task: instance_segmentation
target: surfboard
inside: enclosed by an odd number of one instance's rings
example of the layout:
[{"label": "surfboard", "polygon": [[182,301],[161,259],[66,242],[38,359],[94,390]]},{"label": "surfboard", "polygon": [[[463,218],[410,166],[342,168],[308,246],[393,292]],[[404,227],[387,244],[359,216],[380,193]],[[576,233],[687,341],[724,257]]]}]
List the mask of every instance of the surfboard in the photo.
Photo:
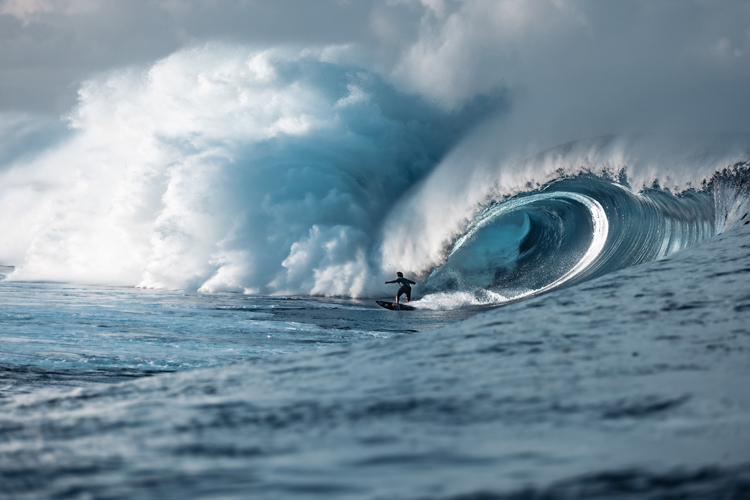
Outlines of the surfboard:
[{"label": "surfboard", "polygon": [[376,300],[375,302],[382,307],[391,310],[405,310],[409,311],[417,309],[409,305],[403,304],[399,304],[392,302]]}]

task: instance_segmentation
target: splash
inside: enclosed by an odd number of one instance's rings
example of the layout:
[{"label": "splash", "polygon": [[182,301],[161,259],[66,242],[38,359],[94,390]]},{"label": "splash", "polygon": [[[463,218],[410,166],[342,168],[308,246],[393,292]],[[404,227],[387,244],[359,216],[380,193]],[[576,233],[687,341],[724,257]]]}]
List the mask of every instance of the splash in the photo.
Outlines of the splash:
[{"label": "splash", "polygon": [[416,96],[399,93],[370,71],[329,61],[333,49],[258,49],[211,44],[181,51],[144,69],[134,68],[84,83],[80,91],[80,106],[68,117],[73,137],[30,161],[18,161],[2,172],[1,231],[15,237],[0,244],[0,261],[20,265],[11,279],[39,279],[255,293],[293,293],[358,296],[365,292],[370,277],[373,240],[389,207],[428,172],[458,138],[465,124],[479,119],[491,110],[470,106],[459,113],[446,113]]}]

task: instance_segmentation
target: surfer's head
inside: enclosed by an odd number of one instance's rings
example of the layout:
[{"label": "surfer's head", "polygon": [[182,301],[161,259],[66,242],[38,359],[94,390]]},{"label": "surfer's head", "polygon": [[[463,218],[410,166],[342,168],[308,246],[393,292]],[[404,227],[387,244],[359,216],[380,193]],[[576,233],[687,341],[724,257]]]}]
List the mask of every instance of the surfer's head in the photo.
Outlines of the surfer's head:
[{"label": "surfer's head", "polygon": [[403,277],[403,276],[402,272],[398,272],[396,273],[399,278]]}]

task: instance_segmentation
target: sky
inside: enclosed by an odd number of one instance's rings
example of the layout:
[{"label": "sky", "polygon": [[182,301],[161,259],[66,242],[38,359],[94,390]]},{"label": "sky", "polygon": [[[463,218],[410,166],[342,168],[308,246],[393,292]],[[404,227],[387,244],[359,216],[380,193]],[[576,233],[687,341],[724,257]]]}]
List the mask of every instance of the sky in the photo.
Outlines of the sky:
[{"label": "sky", "polygon": [[[18,266],[13,277],[254,293],[373,294],[392,267],[422,275],[441,262],[447,248],[483,204],[548,182],[560,173],[626,169],[632,186],[650,185],[656,180],[677,191],[694,186],[747,153],[750,122],[750,3],[745,0],[628,1],[565,0],[0,0],[0,245],[0,263]],[[558,145],[605,136],[632,138],[595,151],[586,146],[560,160],[523,161]]]},{"label": "sky", "polygon": [[663,1],[603,2],[580,0],[543,0],[530,2],[515,0],[317,0],[313,2],[304,0],[3,0],[0,4],[0,111],[64,114],[75,104],[80,83],[100,73],[127,66],[149,64],[182,48],[209,40],[222,40],[262,46],[297,44],[304,46],[355,45],[355,61],[384,75],[404,90],[421,93],[448,107],[458,107],[474,96],[502,88],[554,96],[553,87],[584,93],[592,103],[614,98],[626,104],[621,111],[634,114],[655,106],[677,115],[685,99],[707,99],[711,105],[700,111],[713,119],[711,107],[722,106],[720,115],[733,108],[746,112],[749,98],[743,90],[750,81],[750,4],[745,1]]},{"label": "sky", "polygon": [[[271,1],[147,0],[3,0],[0,15],[0,105],[2,110],[64,113],[75,103],[79,82],[99,73],[129,65],[146,64],[167,56],[181,48],[200,41],[222,39],[254,44],[273,45],[292,43],[323,44],[367,43],[373,39],[370,23],[375,7],[374,2],[304,1],[277,0]],[[397,11],[415,10],[396,6]]]}]

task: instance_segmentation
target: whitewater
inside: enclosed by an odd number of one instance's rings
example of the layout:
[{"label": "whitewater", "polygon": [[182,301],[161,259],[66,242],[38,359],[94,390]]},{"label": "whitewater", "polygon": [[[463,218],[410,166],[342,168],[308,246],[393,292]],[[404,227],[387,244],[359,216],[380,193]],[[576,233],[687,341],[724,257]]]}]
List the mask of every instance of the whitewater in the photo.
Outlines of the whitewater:
[{"label": "whitewater", "polygon": [[[668,132],[587,136],[564,141],[522,141],[496,118],[508,111],[508,96],[491,92],[460,107],[444,107],[420,94],[406,92],[375,71],[353,64],[348,47],[264,48],[212,43],[181,50],[148,66],[120,69],[83,82],[77,106],[59,123],[20,114],[4,124],[0,181],[0,498],[438,498],[442,499],[747,498],[750,494],[750,322],[750,137],[741,133]],[[373,302],[396,292],[382,284],[400,271],[415,281],[413,312],[386,311]]]}]

